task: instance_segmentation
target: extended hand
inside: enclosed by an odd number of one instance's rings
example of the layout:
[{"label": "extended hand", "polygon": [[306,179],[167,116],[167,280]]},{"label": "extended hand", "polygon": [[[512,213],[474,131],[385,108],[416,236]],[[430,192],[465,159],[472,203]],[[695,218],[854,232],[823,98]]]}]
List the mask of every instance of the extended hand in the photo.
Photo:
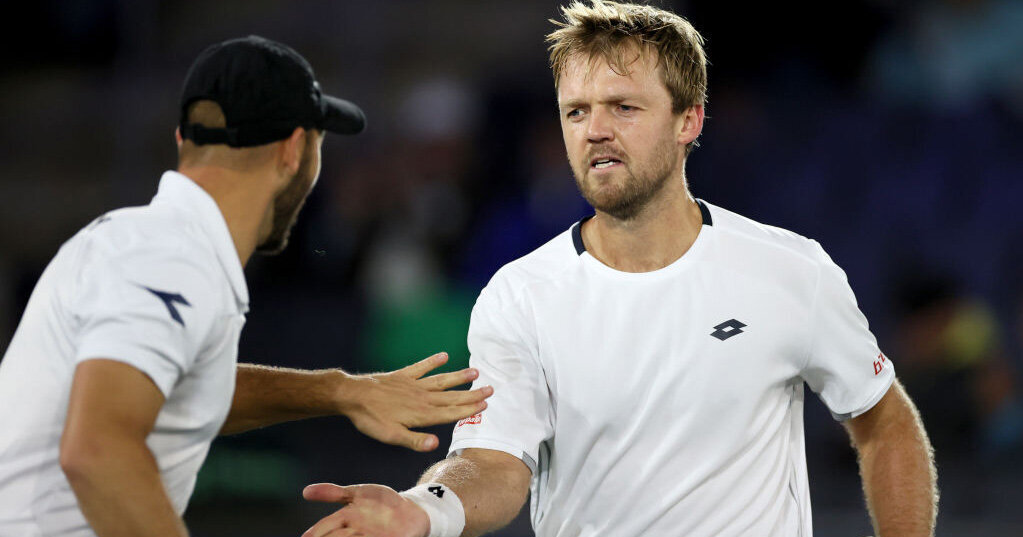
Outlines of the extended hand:
[{"label": "extended hand", "polygon": [[468,391],[444,391],[450,388],[470,382],[477,378],[478,371],[470,369],[424,377],[429,372],[446,363],[448,358],[447,353],[440,353],[394,372],[349,376],[340,396],[345,402],[342,411],[361,432],[382,442],[404,446],[417,451],[429,451],[438,447],[439,441],[435,435],[410,431],[409,427],[419,427],[452,422],[479,412],[486,408],[485,399],[494,393],[490,386]]},{"label": "extended hand", "polygon": [[311,501],[330,502],[346,504],[342,509],[322,519],[304,533],[302,537],[345,537],[357,535],[364,535],[376,537],[424,537],[429,533],[430,525],[429,519],[425,511],[414,503],[402,497],[394,490],[383,485],[367,484],[342,487],[334,484],[321,483],[308,486],[303,491],[304,498]]}]

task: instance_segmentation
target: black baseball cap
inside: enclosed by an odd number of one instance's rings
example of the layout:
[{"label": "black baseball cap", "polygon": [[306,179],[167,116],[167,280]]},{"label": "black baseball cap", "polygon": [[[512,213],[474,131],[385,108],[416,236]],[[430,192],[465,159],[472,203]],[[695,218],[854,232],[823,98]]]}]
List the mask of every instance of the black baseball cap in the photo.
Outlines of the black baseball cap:
[{"label": "black baseball cap", "polygon": [[[365,116],[361,109],[349,101],[323,94],[310,65],[298,52],[283,44],[259,36],[251,35],[244,38],[232,39],[210,46],[199,55],[187,74],[182,93],[180,127],[181,136],[199,145],[212,144],[226,144],[232,147],[248,147],[261,145],[287,138],[298,127],[323,130],[343,134],[357,134],[365,128]],[[226,119],[226,128],[212,128],[187,122],[189,105],[200,100],[214,101],[221,107]]]}]

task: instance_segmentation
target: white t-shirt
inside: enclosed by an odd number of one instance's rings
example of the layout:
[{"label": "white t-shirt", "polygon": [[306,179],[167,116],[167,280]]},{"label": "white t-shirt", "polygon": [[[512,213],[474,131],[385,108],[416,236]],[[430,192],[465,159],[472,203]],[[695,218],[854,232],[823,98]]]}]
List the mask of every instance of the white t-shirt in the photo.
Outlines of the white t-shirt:
[{"label": "white t-shirt", "polygon": [[606,266],[585,251],[578,225],[528,255],[501,268],[482,292],[472,313],[468,339],[472,366],[481,370],[476,385],[494,385],[495,391],[483,413],[456,424],[450,453],[473,447],[499,450],[520,458],[533,470],[531,509],[533,526],[538,537],[613,536],[811,536],[812,530],[803,431],[804,380],[823,400],[838,420],[854,417],[871,408],[886,393],[895,376],[890,362],[881,354],[842,271],[814,241],[701,202],[705,222],[690,250],[666,268],[644,273],[624,273]]},{"label": "white t-shirt", "polygon": [[248,293],[242,267],[225,221],[214,200],[190,179],[176,172],[165,172],[151,205],[114,211],[93,221],[62,246],[39,280],[0,368],[0,535],[32,537],[42,535],[93,536],[59,465],[59,444],[65,420],[72,377],[78,362],[101,357],[127,363],[149,376],[166,398],[146,443],[156,458],[166,491],[178,513],[183,512],[211,442],[225,420],[233,396],[238,342],[248,304]]}]

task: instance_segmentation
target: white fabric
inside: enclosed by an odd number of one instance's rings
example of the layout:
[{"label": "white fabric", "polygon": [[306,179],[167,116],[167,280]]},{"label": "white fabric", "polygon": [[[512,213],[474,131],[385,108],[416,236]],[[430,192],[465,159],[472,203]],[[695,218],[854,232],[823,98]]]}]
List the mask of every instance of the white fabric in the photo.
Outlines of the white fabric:
[{"label": "white fabric", "polygon": [[427,537],[459,537],[462,533],[465,523],[465,516],[463,504],[454,491],[445,485],[431,482],[422,484],[400,493],[400,495],[421,507],[429,517],[430,523],[430,530]]},{"label": "white fabric", "polygon": [[64,244],[39,280],[0,367],[0,515],[0,535],[37,536],[93,536],[59,465],[59,443],[66,415],[70,385],[76,364],[96,357],[128,363],[149,376],[167,399],[146,442],[156,458],[166,490],[178,514],[183,512],[211,442],[225,420],[233,395],[238,341],[249,299],[242,267],[225,222],[213,198],[188,178],[175,172],[164,173],[157,194],[149,206],[117,210],[100,217]]},{"label": "white fabric", "polygon": [[[450,453],[474,447],[500,450],[521,458],[533,471],[531,506],[533,527],[539,537],[671,535],[700,536],[810,536],[812,532],[802,417],[805,380],[839,419],[856,416],[874,406],[895,379],[891,362],[878,360],[880,352],[843,273],[815,242],[787,231],[760,224],[711,205],[709,215],[691,249],[669,266],[645,274],[614,271],[585,252],[578,253],[571,229],[534,252],[500,269],[482,292],[473,311],[468,338],[472,366],[481,370],[475,386],[494,385],[495,391],[485,411],[456,425]],[[715,327],[732,319],[746,325],[737,333],[722,327],[724,340],[714,337]]]}]

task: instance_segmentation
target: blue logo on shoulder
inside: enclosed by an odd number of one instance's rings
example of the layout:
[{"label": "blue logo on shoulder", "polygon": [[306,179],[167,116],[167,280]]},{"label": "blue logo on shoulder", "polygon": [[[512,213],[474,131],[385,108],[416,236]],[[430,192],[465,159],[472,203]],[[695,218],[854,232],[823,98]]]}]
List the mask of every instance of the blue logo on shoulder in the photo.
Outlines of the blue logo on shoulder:
[{"label": "blue logo on shoulder", "polygon": [[163,301],[172,319],[183,326],[185,326],[183,319],[176,307],[175,304],[180,304],[184,306],[191,307],[191,304],[180,294],[156,290],[148,287],[142,287],[154,294]]}]

